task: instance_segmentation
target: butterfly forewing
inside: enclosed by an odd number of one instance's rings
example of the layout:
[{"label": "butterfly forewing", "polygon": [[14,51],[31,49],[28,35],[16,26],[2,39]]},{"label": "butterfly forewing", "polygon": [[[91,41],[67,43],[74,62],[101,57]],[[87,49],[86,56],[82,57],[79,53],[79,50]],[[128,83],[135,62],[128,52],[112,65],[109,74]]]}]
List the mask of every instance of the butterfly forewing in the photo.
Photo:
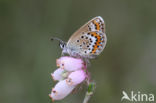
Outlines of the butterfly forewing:
[{"label": "butterfly forewing", "polygon": [[92,19],[88,22],[85,24],[79,29],[74,33],[73,34],[70,38],[69,37],[68,43],[76,37],[82,33],[90,31],[100,31],[104,33],[105,33],[105,29],[104,20],[103,21],[102,17],[98,16]]},{"label": "butterfly forewing", "polygon": [[78,54],[83,57],[92,58],[92,56],[95,56],[100,54],[103,50],[106,44],[107,40],[105,33],[104,22],[102,18],[100,17],[95,17],[83,26],[77,31],[72,35],[67,43],[67,48],[70,49],[71,52],[74,52]]}]

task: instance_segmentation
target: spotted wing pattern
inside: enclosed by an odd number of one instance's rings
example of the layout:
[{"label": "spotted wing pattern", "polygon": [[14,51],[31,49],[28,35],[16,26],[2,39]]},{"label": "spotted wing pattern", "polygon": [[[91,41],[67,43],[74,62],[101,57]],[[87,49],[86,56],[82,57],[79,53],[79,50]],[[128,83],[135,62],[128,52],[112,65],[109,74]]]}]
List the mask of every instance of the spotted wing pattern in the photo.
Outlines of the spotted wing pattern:
[{"label": "spotted wing pattern", "polygon": [[105,33],[105,28],[104,19],[103,21],[102,17],[98,16],[92,19],[84,25],[74,33],[73,34],[69,39],[68,43],[69,42],[73,40],[73,38],[74,38],[81,34],[82,33],[84,33],[90,31],[100,31],[104,33]]},{"label": "spotted wing pattern", "polygon": [[77,31],[72,35],[67,43],[67,48],[71,51],[69,52],[74,52],[80,55],[81,56],[89,58],[93,58],[92,57],[100,54],[103,50],[106,44],[107,40],[106,36],[104,30],[105,32],[104,26],[104,22],[102,18],[100,17],[95,17],[83,26]]},{"label": "spotted wing pattern", "polygon": [[92,57],[100,54],[103,50],[106,44],[107,40],[105,33],[104,33],[97,31],[93,31],[91,32],[87,32],[83,34],[79,35],[79,37],[78,38],[74,38],[73,42],[69,45],[68,44],[69,49],[75,52],[83,57],[92,58]]}]

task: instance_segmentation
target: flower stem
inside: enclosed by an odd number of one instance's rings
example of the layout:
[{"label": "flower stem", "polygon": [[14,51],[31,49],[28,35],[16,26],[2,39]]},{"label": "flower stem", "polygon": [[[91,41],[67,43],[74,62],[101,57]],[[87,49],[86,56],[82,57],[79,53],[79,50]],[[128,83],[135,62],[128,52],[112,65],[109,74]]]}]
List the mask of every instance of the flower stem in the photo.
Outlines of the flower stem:
[{"label": "flower stem", "polygon": [[85,97],[83,101],[83,103],[88,103],[89,100],[93,94],[93,93],[95,89],[95,83],[94,82],[90,82],[88,86],[88,89],[86,93]]}]

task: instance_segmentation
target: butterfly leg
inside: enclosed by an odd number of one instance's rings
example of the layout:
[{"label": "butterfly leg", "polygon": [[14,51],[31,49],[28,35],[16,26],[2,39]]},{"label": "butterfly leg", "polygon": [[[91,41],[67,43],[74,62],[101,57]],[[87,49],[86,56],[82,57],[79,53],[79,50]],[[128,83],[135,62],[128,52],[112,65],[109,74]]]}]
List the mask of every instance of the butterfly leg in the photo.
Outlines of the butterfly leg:
[{"label": "butterfly leg", "polygon": [[88,58],[84,58],[84,62],[85,62],[87,67],[91,65],[91,64]]},{"label": "butterfly leg", "polygon": [[69,54],[64,50],[62,50],[61,56],[66,56],[64,55]]},{"label": "butterfly leg", "polygon": [[63,52],[62,51],[61,56],[64,56],[66,54]]}]

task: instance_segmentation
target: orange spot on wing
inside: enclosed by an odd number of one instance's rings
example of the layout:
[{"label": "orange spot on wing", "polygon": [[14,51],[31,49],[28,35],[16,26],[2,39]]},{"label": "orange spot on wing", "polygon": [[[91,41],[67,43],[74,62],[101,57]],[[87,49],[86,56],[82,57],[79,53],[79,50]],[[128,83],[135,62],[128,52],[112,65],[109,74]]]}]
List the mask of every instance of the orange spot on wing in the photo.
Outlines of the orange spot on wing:
[{"label": "orange spot on wing", "polygon": [[93,55],[95,53],[98,48],[98,46],[101,46],[100,42],[101,44],[102,40],[101,42],[101,36],[96,33],[97,32],[93,32],[91,33],[95,38],[96,36],[97,40],[93,48],[92,53]]},{"label": "orange spot on wing", "polygon": [[99,30],[100,30],[100,27],[99,22],[98,24],[95,20],[93,21],[96,26],[96,29]]}]

